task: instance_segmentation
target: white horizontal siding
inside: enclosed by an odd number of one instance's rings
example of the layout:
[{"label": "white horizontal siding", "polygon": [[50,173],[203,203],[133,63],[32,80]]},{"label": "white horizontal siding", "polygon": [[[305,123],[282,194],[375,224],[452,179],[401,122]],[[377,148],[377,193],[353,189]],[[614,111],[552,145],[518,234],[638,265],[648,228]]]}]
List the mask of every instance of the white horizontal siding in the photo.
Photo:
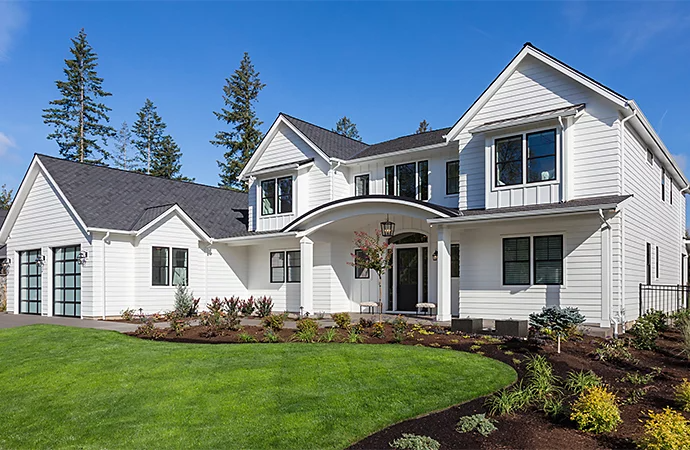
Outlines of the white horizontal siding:
[{"label": "white horizontal siding", "polygon": [[291,129],[287,126],[282,124],[274,137],[268,145],[256,163],[253,169],[255,171],[305,160],[312,158],[321,158],[318,154]]},{"label": "white horizontal siding", "polygon": [[247,289],[249,295],[258,296],[270,296],[274,304],[274,311],[278,312],[282,311],[299,312],[300,302],[300,283],[270,283],[270,252],[275,251],[299,250],[300,246],[298,239],[282,239],[280,240],[273,240],[269,243],[247,247],[247,264],[248,268],[247,281]]}]

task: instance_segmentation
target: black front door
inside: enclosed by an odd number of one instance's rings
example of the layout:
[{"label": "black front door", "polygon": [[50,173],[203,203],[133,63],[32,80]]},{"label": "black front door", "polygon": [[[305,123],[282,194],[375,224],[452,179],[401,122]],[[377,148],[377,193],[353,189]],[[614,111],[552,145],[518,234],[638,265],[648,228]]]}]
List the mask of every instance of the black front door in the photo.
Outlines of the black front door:
[{"label": "black front door", "polygon": [[418,290],[419,276],[418,267],[419,261],[417,248],[400,248],[396,250],[397,256],[397,310],[402,311],[416,311],[416,304],[419,303],[418,298]]}]

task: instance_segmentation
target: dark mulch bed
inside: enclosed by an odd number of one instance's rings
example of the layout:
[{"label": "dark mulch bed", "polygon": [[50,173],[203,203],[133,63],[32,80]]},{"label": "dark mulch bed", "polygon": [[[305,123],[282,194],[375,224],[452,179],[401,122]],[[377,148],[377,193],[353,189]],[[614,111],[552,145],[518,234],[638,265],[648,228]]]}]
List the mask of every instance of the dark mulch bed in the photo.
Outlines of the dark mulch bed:
[{"label": "dark mulch bed", "polygon": [[[591,370],[601,377],[622,400],[627,399],[633,390],[643,388],[648,392],[636,404],[620,404],[622,423],[615,432],[597,436],[579,431],[566,419],[560,422],[551,421],[542,412],[532,410],[513,415],[496,418],[498,431],[487,437],[472,433],[461,434],[454,430],[458,419],[463,416],[487,412],[482,398],[441,411],[395,424],[372,435],[353,445],[350,449],[387,449],[391,441],[406,433],[425,435],[438,440],[443,448],[464,449],[500,449],[513,448],[536,449],[599,449],[604,448],[633,449],[642,431],[642,420],[648,411],[674,405],[673,390],[685,378],[690,378],[690,363],[680,355],[680,334],[672,331],[663,333],[657,341],[658,351],[641,351],[630,348],[631,353],[639,361],[635,364],[606,362],[595,359],[594,352],[601,342],[601,338],[585,337],[581,340],[562,343],[562,354],[557,354],[555,346],[551,341],[537,344],[517,339],[496,339],[452,333],[440,328],[426,327],[421,334],[418,328],[403,341],[402,345],[419,345],[480,353],[515,367],[521,380],[525,374],[524,366],[528,355],[535,353],[544,354],[554,366],[556,374],[565,379],[569,371]],[[240,343],[239,332],[228,332],[221,336],[207,337],[205,328],[197,326],[187,329],[180,337],[169,331],[159,340],[193,343]],[[662,372],[647,386],[634,385],[621,379],[624,375],[632,372],[649,373],[658,367]],[[393,342],[392,328],[387,324],[385,338],[373,338],[370,329],[363,330],[366,344],[388,344]],[[241,330],[261,342],[264,334],[262,327],[247,327]],[[278,333],[282,341],[289,341],[295,331],[284,329]],[[346,333],[339,329],[336,343],[345,341]]]}]

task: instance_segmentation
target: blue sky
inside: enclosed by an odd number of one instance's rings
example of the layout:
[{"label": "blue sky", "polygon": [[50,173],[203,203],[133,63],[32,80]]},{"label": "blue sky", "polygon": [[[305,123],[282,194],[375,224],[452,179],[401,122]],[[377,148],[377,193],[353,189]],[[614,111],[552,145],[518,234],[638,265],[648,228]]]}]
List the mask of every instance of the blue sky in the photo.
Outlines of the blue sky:
[{"label": "blue sky", "polygon": [[99,73],[113,96],[107,100],[112,124],[132,123],[147,96],[153,100],[183,152],[183,173],[205,184],[218,183],[217,161],[224,151],[208,142],[222,125],[211,112],[222,107],[221,89],[225,80],[237,67],[244,51],[249,52],[266,85],[256,109],[266,131],[280,111],[329,128],[344,114],[352,118],[365,142],[375,142],[414,132],[422,118],[439,128],[452,125],[528,40],[539,47],[617,91],[636,100],[684,169],[690,159],[690,119],[686,106],[690,96],[690,3],[677,2],[631,3],[541,2],[537,3],[403,2],[309,3],[229,2],[47,2],[11,3],[0,1],[0,183],[16,189],[34,152],[58,155],[57,145],[44,137],[50,132],[40,116],[50,100],[58,98],[54,81],[61,78],[71,39],[83,26],[100,59]]}]

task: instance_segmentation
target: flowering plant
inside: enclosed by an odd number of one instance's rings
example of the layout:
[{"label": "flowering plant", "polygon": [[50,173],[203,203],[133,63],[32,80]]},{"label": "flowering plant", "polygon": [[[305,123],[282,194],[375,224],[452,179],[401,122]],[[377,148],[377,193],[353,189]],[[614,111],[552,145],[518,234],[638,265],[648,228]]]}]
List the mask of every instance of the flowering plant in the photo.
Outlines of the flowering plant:
[{"label": "flowering plant", "polygon": [[378,276],[379,294],[378,298],[379,316],[381,316],[382,310],[382,278],[386,271],[390,269],[392,263],[393,245],[382,239],[380,230],[376,229],[373,235],[360,231],[355,232],[354,246],[362,252],[358,253],[351,253],[352,261],[348,265],[365,269],[375,272]]}]

